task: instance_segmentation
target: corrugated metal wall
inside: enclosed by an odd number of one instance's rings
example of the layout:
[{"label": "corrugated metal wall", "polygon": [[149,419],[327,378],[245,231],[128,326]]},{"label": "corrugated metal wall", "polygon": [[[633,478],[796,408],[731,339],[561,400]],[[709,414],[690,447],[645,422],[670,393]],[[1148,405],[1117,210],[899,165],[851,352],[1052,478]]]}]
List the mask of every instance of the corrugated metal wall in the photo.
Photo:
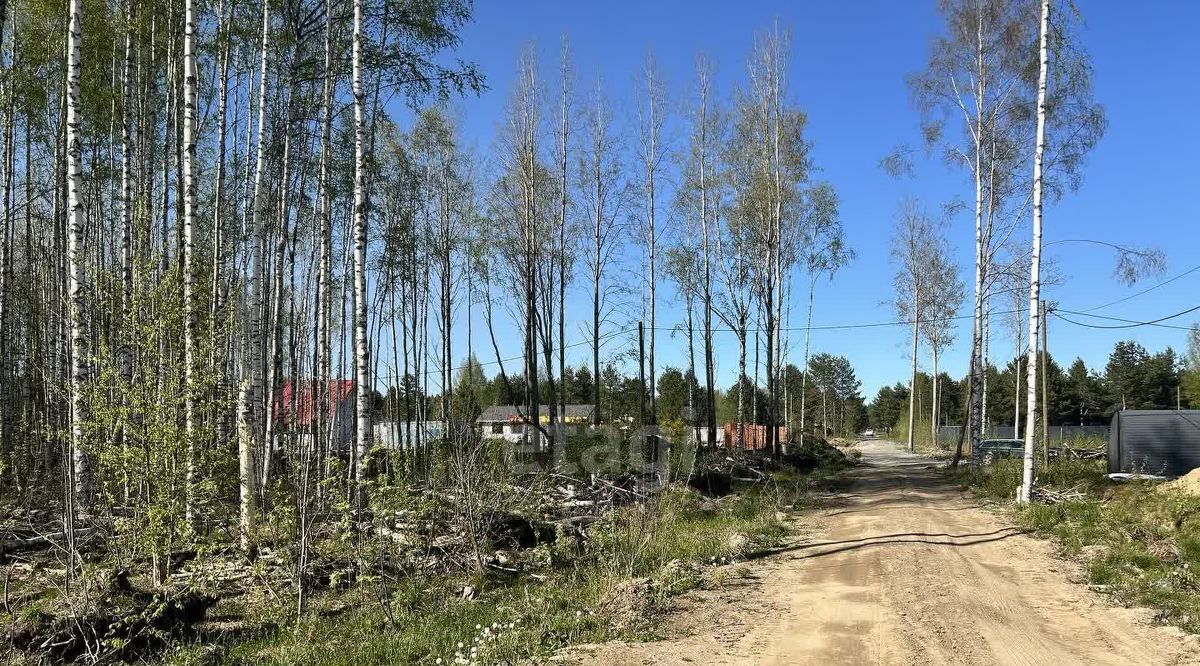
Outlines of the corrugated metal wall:
[{"label": "corrugated metal wall", "polygon": [[1200,466],[1200,410],[1127,410],[1114,414],[1109,438],[1109,472],[1136,472],[1166,476],[1180,476]]},{"label": "corrugated metal wall", "polygon": [[[1051,425],[1049,429],[1049,435],[1052,443],[1062,442],[1085,438],[1100,438],[1107,439],[1109,435],[1109,426],[1101,426]],[[1012,426],[995,425],[988,428],[984,436],[985,439],[1012,439],[1014,431]],[[956,444],[961,426],[940,426],[938,433],[939,441],[944,444]],[[1020,437],[1023,438],[1025,432],[1021,431]]]}]

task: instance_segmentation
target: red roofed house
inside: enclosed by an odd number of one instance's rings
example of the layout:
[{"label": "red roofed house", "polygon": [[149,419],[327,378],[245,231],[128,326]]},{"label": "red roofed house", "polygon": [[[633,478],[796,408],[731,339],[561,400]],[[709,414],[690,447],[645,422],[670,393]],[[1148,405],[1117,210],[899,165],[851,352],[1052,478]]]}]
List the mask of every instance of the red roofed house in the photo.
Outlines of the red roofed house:
[{"label": "red roofed house", "polygon": [[278,395],[275,408],[275,415],[281,431],[311,432],[317,413],[317,402],[324,402],[326,410],[327,427],[333,427],[335,451],[350,446],[354,438],[355,416],[355,383],[351,380],[329,380],[326,394],[322,396],[320,380],[307,380],[298,382],[286,381]]}]

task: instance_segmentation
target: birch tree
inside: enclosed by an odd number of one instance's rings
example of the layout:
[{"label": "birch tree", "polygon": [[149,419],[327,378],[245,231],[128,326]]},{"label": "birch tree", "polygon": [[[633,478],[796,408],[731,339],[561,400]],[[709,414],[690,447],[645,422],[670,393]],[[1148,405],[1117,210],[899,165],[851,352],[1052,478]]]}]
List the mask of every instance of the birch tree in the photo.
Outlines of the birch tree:
[{"label": "birch tree", "polygon": [[[259,68],[257,120],[252,188],[247,188],[248,199],[245,206],[249,213],[248,228],[253,240],[250,285],[251,294],[250,315],[252,321],[248,347],[250,384],[247,399],[251,406],[241,413],[253,420],[254,438],[239,437],[239,446],[257,444],[263,424],[258,419],[267,415],[270,406],[264,402],[266,374],[267,293],[265,286],[268,270],[266,257],[267,229],[263,216],[266,205],[266,185],[264,178],[267,155],[267,133],[266,129],[271,23],[270,0],[262,0],[261,37],[259,48]],[[253,462],[254,452],[246,453],[239,451],[239,459],[248,458]],[[256,484],[252,482],[249,488],[250,492],[257,492]],[[262,441],[263,446],[269,446],[268,442]]]},{"label": "birch tree", "polygon": [[[926,69],[908,79],[924,118],[923,131],[928,145],[943,149],[948,160],[968,169],[973,184],[975,257],[972,339],[971,395],[967,398],[972,446],[977,443],[982,432],[983,413],[982,400],[984,366],[986,362],[982,353],[984,308],[990,256],[993,250],[993,212],[1004,204],[998,199],[997,176],[1002,176],[1001,165],[1012,166],[997,159],[1003,146],[1007,148],[1011,127],[1020,121],[1025,92],[1021,79],[1021,54],[1030,32],[1021,13],[1022,0],[951,0],[938,6],[945,20],[946,33],[934,39]],[[943,131],[947,122],[961,123],[965,139],[960,143]]]},{"label": "birch tree", "polygon": [[195,243],[196,192],[195,171],[196,149],[196,111],[197,89],[194,0],[184,0],[183,75],[183,109],[182,130],[183,152],[182,168],[183,174],[183,257],[185,328],[184,332],[185,414],[185,429],[187,440],[186,502],[187,520],[191,524],[195,519],[196,449],[198,427],[196,373],[196,345],[197,327]]},{"label": "birch tree", "polygon": [[4,142],[3,161],[0,165],[0,176],[4,184],[2,200],[0,200],[0,380],[7,389],[0,392],[0,479],[12,472],[10,420],[10,398],[6,395],[9,382],[7,339],[6,329],[8,293],[10,286],[8,279],[11,229],[9,202],[10,186],[14,164],[11,128],[15,121],[13,99],[9,71],[4,62],[2,48],[8,16],[7,0],[0,0],[0,94],[4,104],[4,125],[6,129]]},{"label": "birch tree", "polygon": [[[1026,372],[1027,398],[1026,450],[1023,460],[1023,478],[1017,500],[1024,502],[1029,500],[1033,482],[1032,456],[1037,408],[1038,355],[1036,342],[1045,323],[1038,312],[1045,283],[1042,249],[1044,205],[1079,187],[1085,157],[1101,138],[1106,127],[1104,109],[1092,99],[1090,60],[1073,29],[1079,21],[1075,7],[1065,4],[1061,10],[1053,12],[1050,0],[1040,2],[1040,17],[1037,44],[1036,72],[1035,93],[1036,102],[1031,116],[1036,123],[1031,142],[1033,146],[1032,207],[1032,236],[1029,257],[1029,346]],[[1099,242],[1117,251],[1118,260],[1116,274],[1119,280],[1130,283],[1149,273],[1162,270],[1162,254],[1155,250],[1140,250],[1110,243]],[[1026,16],[1030,25],[1035,12],[1029,11]]]},{"label": "birch tree", "polygon": [[456,273],[463,244],[461,240],[466,234],[466,205],[473,197],[464,172],[466,159],[458,152],[456,128],[442,110],[435,107],[424,110],[419,116],[410,138],[416,168],[422,173],[421,199],[426,227],[426,235],[432,246],[437,279],[438,305],[437,321],[440,335],[441,409],[443,420],[448,420],[451,412],[453,354],[452,343],[453,314],[459,283]]},{"label": "birch tree", "polygon": [[828,184],[818,184],[809,190],[805,208],[806,218],[801,226],[803,237],[798,250],[802,255],[808,278],[808,296],[805,333],[803,372],[801,378],[801,407],[799,425],[801,434],[805,431],[807,404],[807,382],[816,284],[822,276],[832,277],[841,267],[853,259],[854,251],[846,245],[843,229],[839,217],[839,201],[835,191]]},{"label": "birch tree", "polygon": [[70,0],[68,11],[65,129],[66,148],[65,153],[67,214],[68,220],[67,254],[71,371],[71,447],[73,492],[67,496],[73,501],[67,512],[68,520],[73,520],[75,513],[85,517],[92,509],[93,491],[90,462],[85,443],[85,421],[83,393],[88,377],[89,332],[86,327],[86,289],[83,185],[81,144],[82,124],[80,113],[80,48],[82,40],[82,0]]},{"label": "birch tree", "polygon": [[932,221],[915,200],[907,200],[901,204],[892,241],[891,258],[897,269],[894,280],[895,290],[894,306],[899,318],[906,321],[911,327],[911,371],[909,385],[909,402],[907,447],[910,452],[915,452],[916,410],[916,384],[918,369],[919,333],[927,318],[932,298],[928,274],[935,253],[936,237]]},{"label": "birch tree", "polygon": [[1037,125],[1033,172],[1033,185],[1032,246],[1030,258],[1029,327],[1029,349],[1027,363],[1027,390],[1026,403],[1029,407],[1027,415],[1022,471],[1022,482],[1018,492],[1018,503],[1030,502],[1033,483],[1033,466],[1035,442],[1037,386],[1038,368],[1038,341],[1040,336],[1041,318],[1040,271],[1041,267],[1043,200],[1043,159],[1045,151],[1046,104],[1046,92],[1049,63],[1048,37],[1050,28],[1051,0],[1042,0],[1039,45],[1039,68],[1037,91],[1036,121]]},{"label": "birch tree", "polygon": [[689,119],[687,144],[678,155],[680,181],[675,190],[674,207],[676,220],[682,223],[672,234],[679,239],[670,251],[695,254],[694,280],[682,284],[678,263],[674,261],[668,265],[671,278],[697,302],[697,317],[701,340],[700,356],[704,368],[703,403],[709,406],[703,423],[696,423],[696,436],[699,441],[701,429],[705,432],[704,440],[710,445],[715,445],[717,435],[715,411],[710,407],[715,404],[715,372],[713,334],[713,316],[716,311],[714,285],[720,265],[713,267],[713,256],[720,244],[718,239],[720,215],[724,203],[720,169],[724,119],[718,108],[714,89],[711,63],[702,55],[696,61],[687,114]]},{"label": "birch tree", "polygon": [[921,333],[928,344],[932,363],[931,371],[932,391],[930,410],[931,428],[931,442],[937,446],[940,417],[940,361],[942,353],[953,343],[957,327],[955,319],[964,298],[964,287],[958,275],[958,266],[953,260],[950,245],[942,229],[935,227],[933,242],[929,249],[928,266],[925,272],[929,298],[929,311],[921,328]]},{"label": "birch tree", "polygon": [[317,195],[319,210],[319,249],[316,304],[317,319],[315,347],[317,351],[316,373],[319,389],[316,402],[317,418],[314,446],[319,448],[326,440],[326,421],[330,400],[334,397],[331,390],[332,352],[331,344],[332,280],[333,193],[331,184],[333,107],[338,73],[334,68],[333,41],[333,0],[324,0],[325,15],[323,47],[323,82],[321,102],[320,152],[317,185]]},{"label": "birch tree", "polygon": [[353,0],[352,86],[354,117],[354,184],[353,232],[355,363],[356,403],[356,426],[354,479],[356,500],[360,507],[365,503],[366,459],[372,438],[371,415],[371,398],[369,345],[367,325],[368,308],[366,271],[367,243],[366,140],[366,95],[363,79],[363,0]]},{"label": "birch tree", "polygon": [[648,364],[648,390],[651,423],[656,422],[656,369],[655,365],[656,323],[656,257],[658,250],[658,232],[655,225],[656,205],[656,179],[664,161],[665,153],[662,134],[666,119],[666,95],[661,73],[652,54],[647,54],[641,79],[642,89],[638,115],[638,122],[640,149],[639,154],[642,170],[645,213],[643,232],[647,264],[645,277],[648,290],[647,304],[649,327]]},{"label": "birch tree", "polygon": [[601,417],[601,380],[600,351],[603,340],[601,332],[602,325],[607,322],[612,311],[615,286],[606,280],[605,272],[616,257],[620,228],[620,219],[627,197],[613,124],[611,108],[598,81],[588,103],[585,124],[585,139],[580,158],[580,176],[582,200],[587,207],[590,227],[585,261],[591,283],[591,299],[592,311],[590,336],[592,351],[594,425],[598,425]]},{"label": "birch tree", "polygon": [[562,41],[560,65],[560,98],[558,140],[557,144],[560,186],[557,257],[558,269],[558,376],[563,384],[559,393],[559,423],[565,423],[567,398],[566,381],[566,286],[570,280],[568,240],[568,201],[570,190],[569,177],[570,143],[573,109],[573,87],[575,76],[570,59],[569,44],[564,34]]}]

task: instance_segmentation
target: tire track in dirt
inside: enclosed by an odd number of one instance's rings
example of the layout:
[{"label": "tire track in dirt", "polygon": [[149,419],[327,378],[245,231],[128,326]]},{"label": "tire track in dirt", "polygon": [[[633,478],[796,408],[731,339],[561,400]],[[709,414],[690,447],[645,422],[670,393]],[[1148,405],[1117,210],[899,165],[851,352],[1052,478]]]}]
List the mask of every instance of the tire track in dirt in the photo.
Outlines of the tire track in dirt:
[{"label": "tire track in dirt", "polygon": [[982,508],[940,476],[929,460],[902,452],[894,442],[863,442],[864,466],[855,472],[853,485],[816,516],[812,532],[767,558],[751,563],[752,578],[717,590],[687,594],[662,628],[670,638],[653,643],[611,643],[575,647],[555,657],[555,663],[632,665],[659,664],[972,664],[1200,664],[1197,640],[1173,628],[1151,625],[1149,611],[1109,607],[1101,597],[1065,580],[1074,565],[1054,557],[1052,544],[1028,536]]}]

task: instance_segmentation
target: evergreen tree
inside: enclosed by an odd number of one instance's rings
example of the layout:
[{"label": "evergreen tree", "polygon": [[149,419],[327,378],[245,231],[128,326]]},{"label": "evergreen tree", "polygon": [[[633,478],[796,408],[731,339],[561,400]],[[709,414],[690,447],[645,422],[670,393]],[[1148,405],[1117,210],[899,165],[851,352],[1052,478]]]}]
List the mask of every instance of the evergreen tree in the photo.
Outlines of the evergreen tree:
[{"label": "evergreen tree", "polygon": [[1114,412],[1124,409],[1141,409],[1153,407],[1154,402],[1154,393],[1147,380],[1146,365],[1150,358],[1145,349],[1135,341],[1123,341],[1117,343],[1107,362],[1103,386],[1106,402],[1106,414],[1110,415]]},{"label": "evergreen tree", "polygon": [[1097,419],[1102,411],[1102,388],[1100,380],[1090,372],[1081,358],[1076,358],[1068,370],[1066,379],[1069,398],[1072,412],[1070,420],[1080,425],[1087,425]]}]

